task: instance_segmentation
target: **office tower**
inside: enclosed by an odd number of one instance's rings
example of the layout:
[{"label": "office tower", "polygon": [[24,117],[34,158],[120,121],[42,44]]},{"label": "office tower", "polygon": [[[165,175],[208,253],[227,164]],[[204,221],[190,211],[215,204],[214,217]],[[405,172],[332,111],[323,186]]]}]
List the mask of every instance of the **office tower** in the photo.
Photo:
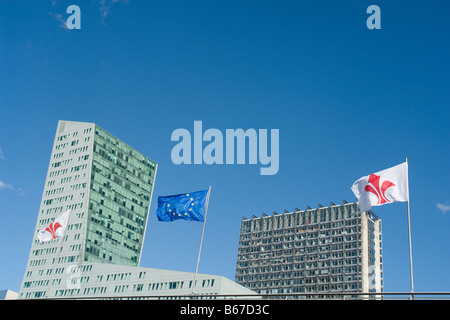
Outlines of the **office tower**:
[{"label": "office tower", "polygon": [[[52,151],[28,262],[19,294],[19,299],[63,297],[111,297],[187,293],[192,286],[192,274],[172,271],[143,268],[139,267],[157,168],[157,164],[145,156],[95,124],[59,120]],[[38,231],[45,228],[59,215],[67,209],[71,209],[67,227],[63,237],[41,244],[37,237]],[[198,275],[198,293],[206,293],[217,294],[229,288],[240,287],[231,281],[218,276]]]},{"label": "office tower", "polygon": [[297,209],[293,212],[277,213],[249,219],[243,217],[241,224],[236,273],[236,282],[260,294],[296,294],[319,293],[354,293],[383,292],[381,221],[372,211],[360,213],[356,203],[345,203],[341,205],[319,206],[319,208],[301,211]]}]

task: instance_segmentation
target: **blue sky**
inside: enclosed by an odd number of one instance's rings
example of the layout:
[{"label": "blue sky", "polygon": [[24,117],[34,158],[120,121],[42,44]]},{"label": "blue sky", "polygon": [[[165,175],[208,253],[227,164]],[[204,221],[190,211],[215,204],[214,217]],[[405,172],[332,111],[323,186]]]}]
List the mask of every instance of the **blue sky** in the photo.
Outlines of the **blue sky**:
[{"label": "blue sky", "polygon": [[[94,122],[146,155],[159,164],[142,257],[141,266],[195,272],[202,223],[178,221],[171,223],[158,222],[156,218],[157,197],[212,188],[199,271],[234,279],[241,217],[330,204],[355,201],[350,186],[362,176],[399,164],[408,157],[409,169],[412,241],[415,291],[450,291],[450,257],[448,229],[450,224],[449,149],[450,93],[449,89],[450,55],[448,16],[450,5],[447,1],[176,1],[48,0],[27,2],[26,6],[20,1],[1,1],[0,6],[0,256],[0,288],[18,291],[25,271],[58,120]],[[193,132],[194,120],[202,120],[204,129],[280,129],[280,154],[279,173],[271,176],[259,175],[260,165],[173,165],[170,155],[175,143],[169,140],[174,129],[185,128]],[[373,209],[383,222],[384,283],[386,292],[410,291],[407,203],[395,203]],[[67,30],[63,23],[67,18],[66,8],[73,3],[81,7],[81,30]],[[381,30],[368,30],[366,8],[373,3],[381,7]]]}]

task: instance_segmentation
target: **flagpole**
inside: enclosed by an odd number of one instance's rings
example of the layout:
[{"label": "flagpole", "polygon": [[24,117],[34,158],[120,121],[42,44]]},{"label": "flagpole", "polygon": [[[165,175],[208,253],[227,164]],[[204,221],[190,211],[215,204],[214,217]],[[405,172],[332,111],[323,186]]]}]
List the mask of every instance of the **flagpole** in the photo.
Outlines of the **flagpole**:
[{"label": "flagpole", "polygon": [[[409,243],[409,247],[410,267],[410,271],[411,291],[411,301],[413,298],[414,289],[413,278],[413,273],[412,254],[411,234],[410,216],[410,212],[409,193],[409,180],[408,182],[408,192],[407,211],[408,227]],[[406,157],[406,163],[408,162]]]},{"label": "flagpole", "polygon": [[196,280],[198,269],[200,258],[201,251],[202,247],[204,233],[206,220],[209,202],[211,187],[210,185],[209,188],[207,196],[207,201],[206,206],[204,219],[203,224],[202,232],[200,244],[198,255],[197,263],[195,272],[194,277],[194,279],[192,287],[192,294],[194,294],[194,292],[196,284]]}]

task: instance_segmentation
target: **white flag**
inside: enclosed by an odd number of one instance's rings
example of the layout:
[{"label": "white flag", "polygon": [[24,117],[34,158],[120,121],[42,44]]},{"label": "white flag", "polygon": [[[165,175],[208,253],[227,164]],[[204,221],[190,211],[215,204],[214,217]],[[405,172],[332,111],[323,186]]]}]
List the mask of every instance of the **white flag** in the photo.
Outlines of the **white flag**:
[{"label": "white flag", "polygon": [[408,166],[407,161],[401,164],[382,171],[365,176],[356,181],[351,188],[358,200],[358,205],[361,211],[362,212],[370,210],[372,206],[377,206],[389,203],[409,201],[408,176]]},{"label": "white flag", "polygon": [[69,209],[57,217],[55,219],[48,227],[39,231],[37,237],[42,242],[40,243],[45,242],[62,237],[66,228],[68,219],[70,213],[70,209]]}]

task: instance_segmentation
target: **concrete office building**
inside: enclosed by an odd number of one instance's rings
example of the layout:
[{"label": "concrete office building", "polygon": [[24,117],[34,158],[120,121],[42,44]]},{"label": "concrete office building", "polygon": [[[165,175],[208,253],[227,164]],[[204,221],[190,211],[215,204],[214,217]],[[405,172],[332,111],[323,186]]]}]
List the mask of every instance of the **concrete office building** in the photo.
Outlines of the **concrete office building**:
[{"label": "concrete office building", "polygon": [[287,211],[283,214],[265,215],[248,219],[244,217],[241,224],[236,273],[236,282],[260,294],[279,294],[312,293],[362,293],[383,291],[381,221],[372,211],[360,213],[357,203],[345,203],[340,205],[332,204],[326,207],[319,205],[319,208],[301,211],[297,209],[293,212]]},{"label": "concrete office building", "polygon": [[[139,267],[157,168],[156,163],[93,123],[59,121],[55,137],[35,230],[28,261],[18,299],[25,299],[64,297],[91,297],[159,295],[164,294],[180,295],[192,291],[194,274],[190,273],[143,268]],[[250,291],[221,276],[198,275],[195,293],[220,294],[224,292],[249,293]],[[38,231],[45,228],[59,215],[67,209],[71,209],[67,227],[63,237],[41,244],[37,237]]]}]

